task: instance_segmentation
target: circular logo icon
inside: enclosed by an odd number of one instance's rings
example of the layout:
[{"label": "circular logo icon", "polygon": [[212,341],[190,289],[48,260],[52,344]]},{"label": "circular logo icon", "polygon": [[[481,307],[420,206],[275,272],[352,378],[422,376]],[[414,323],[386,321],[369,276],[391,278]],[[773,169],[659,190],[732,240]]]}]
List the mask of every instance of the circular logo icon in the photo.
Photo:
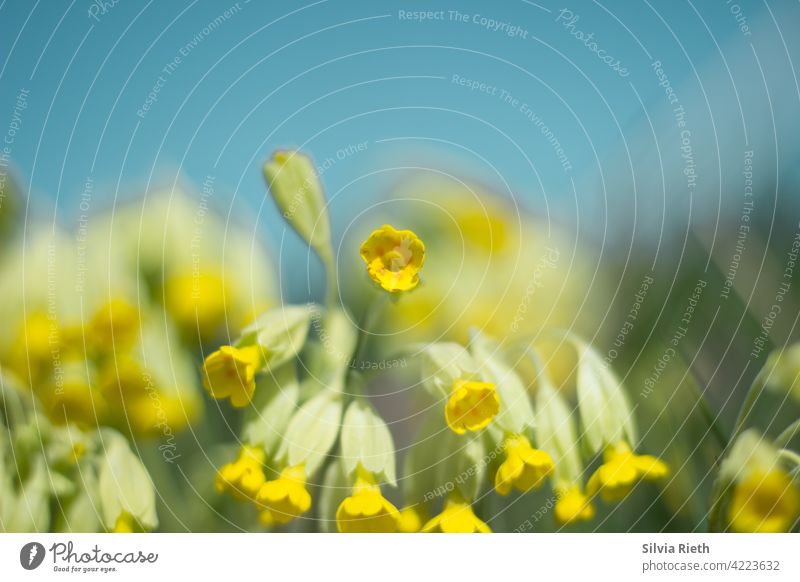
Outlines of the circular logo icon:
[{"label": "circular logo icon", "polygon": [[20,552],[20,562],[23,568],[27,570],[33,570],[40,566],[45,557],[45,549],[43,545],[37,542],[29,542],[23,546]]}]

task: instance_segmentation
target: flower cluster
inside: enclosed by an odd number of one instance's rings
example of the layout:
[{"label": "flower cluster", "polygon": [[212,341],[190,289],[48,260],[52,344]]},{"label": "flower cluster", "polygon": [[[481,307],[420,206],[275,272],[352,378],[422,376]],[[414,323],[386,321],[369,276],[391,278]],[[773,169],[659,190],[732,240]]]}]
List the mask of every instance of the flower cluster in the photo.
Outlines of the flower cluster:
[{"label": "flower cluster", "polygon": [[[593,518],[595,496],[608,503],[621,500],[641,480],[659,481],[668,475],[666,463],[655,457],[633,453],[637,440],[631,408],[621,384],[590,347],[574,337],[566,338],[577,354],[579,380],[576,398],[582,432],[579,436],[567,398],[548,378],[545,367],[539,366],[534,343],[527,343],[521,356],[510,346],[474,330],[466,347],[450,341],[428,344],[418,349],[423,384],[430,400],[428,417],[407,454],[400,479],[396,477],[396,453],[389,427],[371,403],[366,390],[368,383],[347,364],[360,354],[367,337],[329,291],[326,305],[286,306],[267,310],[233,342],[208,355],[203,366],[204,386],[210,396],[246,410],[238,458],[219,468],[216,489],[251,504],[265,526],[284,525],[318,507],[316,518],[342,532],[490,532],[490,526],[476,515],[475,503],[490,484],[499,496],[533,491],[550,482],[558,498],[554,514],[561,525]],[[280,152],[264,167],[271,193],[292,227],[326,263],[332,255],[323,194],[309,159],[297,152]],[[421,283],[426,247],[414,232],[384,225],[367,236],[359,250],[377,294],[386,293],[398,303]],[[406,501],[399,507],[385,496],[384,488],[399,485],[402,491],[388,496]],[[536,362],[533,375],[518,369],[520,361]],[[601,455],[601,461],[584,486],[584,472]],[[311,483],[321,484],[318,500],[312,500]],[[442,501],[432,492],[445,491]]]},{"label": "flower cluster", "polygon": [[[178,188],[91,213],[88,197],[80,206],[85,213],[74,230],[51,221],[28,220],[24,237],[2,222],[0,254],[0,314],[5,330],[0,336],[0,387],[5,395],[0,404],[8,425],[0,436],[0,527],[16,531],[55,529],[77,531],[153,529],[157,524],[152,479],[138,457],[131,452],[127,439],[141,439],[142,450],[160,451],[159,462],[174,463],[179,457],[179,434],[202,417],[204,409],[198,363],[203,346],[225,335],[273,301],[272,286],[253,275],[249,262],[269,263],[262,251],[243,235],[225,232],[225,221],[202,198],[199,205]],[[20,207],[9,203],[4,212]]]}]

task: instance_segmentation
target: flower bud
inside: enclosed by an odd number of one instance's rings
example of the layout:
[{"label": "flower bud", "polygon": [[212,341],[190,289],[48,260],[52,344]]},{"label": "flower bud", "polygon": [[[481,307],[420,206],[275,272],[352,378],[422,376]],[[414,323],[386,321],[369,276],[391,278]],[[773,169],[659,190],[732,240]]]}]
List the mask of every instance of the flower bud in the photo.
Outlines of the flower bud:
[{"label": "flower bud", "polygon": [[319,177],[311,159],[298,151],[278,150],[273,155],[272,159],[265,163],[263,170],[270,193],[281,211],[284,218],[309,245],[324,259],[331,257],[330,229],[325,197]]}]

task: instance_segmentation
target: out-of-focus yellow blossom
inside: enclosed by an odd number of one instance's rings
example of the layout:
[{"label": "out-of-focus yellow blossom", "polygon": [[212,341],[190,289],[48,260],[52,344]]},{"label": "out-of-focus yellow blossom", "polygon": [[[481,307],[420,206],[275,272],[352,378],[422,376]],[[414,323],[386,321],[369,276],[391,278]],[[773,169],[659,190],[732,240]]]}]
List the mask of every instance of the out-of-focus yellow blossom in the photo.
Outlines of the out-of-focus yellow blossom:
[{"label": "out-of-focus yellow blossom", "polygon": [[144,287],[143,291],[164,309],[176,325],[181,338],[196,345],[197,341],[208,342],[235,335],[260,312],[273,303],[276,293],[270,277],[272,259],[257,239],[254,226],[248,215],[237,213],[230,221],[211,204],[217,189],[211,178],[197,190],[180,186],[149,192],[145,197],[115,207],[114,211],[94,216],[86,245],[103,265],[111,263],[129,273],[133,273]]},{"label": "out-of-focus yellow blossom", "polygon": [[593,519],[595,514],[595,510],[589,499],[584,493],[578,485],[570,485],[556,488],[557,498],[555,505],[554,514],[556,522],[561,525],[565,525]]},{"label": "out-of-focus yellow blossom", "polygon": [[407,230],[397,230],[389,225],[384,225],[372,233],[361,246],[360,251],[361,256],[366,264],[370,277],[384,289],[390,292],[407,291],[415,288],[419,282],[419,272],[424,264],[425,256],[425,248],[423,243],[414,232]]},{"label": "out-of-focus yellow blossom", "polygon": [[470,504],[458,496],[451,496],[448,499],[442,512],[427,522],[421,530],[425,533],[491,533],[489,526],[475,515]]},{"label": "out-of-focus yellow blossom", "polygon": [[500,400],[495,387],[493,383],[459,379],[453,385],[452,390],[445,407],[445,418],[449,427],[458,434],[463,434],[469,431],[477,432],[490,424],[499,411],[500,405]]},{"label": "out-of-focus yellow blossom", "polygon": [[216,399],[230,398],[231,403],[234,407],[241,408],[246,406],[250,403],[255,387],[255,375],[262,362],[261,346],[253,345],[240,348],[229,346],[223,346],[208,356],[203,365],[203,384],[210,396]]},{"label": "out-of-focus yellow blossom", "polygon": [[336,514],[337,530],[342,533],[393,533],[398,531],[400,514],[396,507],[381,495],[380,487],[376,483],[372,474],[359,467],[357,471],[355,483],[352,490],[352,495],[344,499],[339,506]]},{"label": "out-of-focus yellow blossom", "polygon": [[[399,183],[386,204],[387,213],[377,219],[401,223],[413,231],[425,242],[426,256],[424,283],[388,311],[382,332],[392,335],[386,340],[398,345],[413,341],[450,340],[466,342],[470,328],[474,327],[491,336],[500,337],[516,336],[546,327],[573,327],[578,306],[606,305],[606,298],[600,293],[585,294],[586,287],[603,288],[605,273],[595,272],[594,263],[589,260],[593,252],[576,247],[576,239],[553,223],[542,222],[525,209],[516,207],[508,193],[494,193],[479,185],[449,178],[432,177],[426,172]],[[580,308],[580,320],[594,330],[606,309]],[[366,284],[358,290],[366,292]]]},{"label": "out-of-focus yellow blossom", "polygon": [[720,477],[725,489],[730,488],[732,492],[726,518],[731,529],[742,532],[781,532],[790,530],[800,514],[800,492],[797,485],[785,469],[781,452],[775,445],[754,429],[748,429],[738,435],[729,453],[720,466]]},{"label": "out-of-focus yellow blossom", "polygon": [[57,324],[49,319],[46,313],[37,311],[29,315],[25,322],[21,325],[9,357],[11,366],[22,379],[30,376],[33,380],[44,373],[52,359],[54,351],[58,350],[60,346],[60,339]]},{"label": "out-of-focus yellow blossom", "polygon": [[398,524],[398,531],[402,533],[415,533],[420,531],[424,522],[425,522],[423,509],[419,506],[409,506],[402,509],[400,512]]},{"label": "out-of-focus yellow blossom", "polygon": [[746,478],[735,485],[728,511],[730,525],[734,531],[760,533],[789,532],[800,514],[800,493],[789,475],[779,466],[768,472],[753,471]]},{"label": "out-of-focus yellow blossom", "polygon": [[[225,320],[226,311],[225,292],[231,293],[233,284],[229,284],[227,290],[225,282],[221,276],[222,268],[218,267],[203,273],[179,273],[166,280],[164,287],[164,304],[180,328],[186,330],[196,329],[201,338],[209,339]],[[248,322],[238,321],[234,324],[238,326]]]},{"label": "out-of-focus yellow blossom", "polygon": [[79,362],[68,362],[58,371],[58,376],[51,381],[40,385],[35,389],[46,408],[47,413],[53,422],[57,424],[75,423],[83,428],[95,425],[106,415],[107,409],[106,403],[100,392],[92,387],[92,379],[87,376],[86,364]]},{"label": "out-of-focus yellow blossom", "polygon": [[502,495],[508,495],[513,487],[524,493],[531,491],[541,486],[548,475],[552,474],[554,467],[553,461],[547,452],[532,448],[529,440],[524,435],[515,435],[506,439],[504,443],[506,458],[497,471],[495,478],[495,490]]},{"label": "out-of-focus yellow blossom", "polygon": [[644,479],[652,481],[664,478],[670,473],[666,464],[656,457],[649,455],[636,455],[627,443],[621,442],[607,446],[604,452],[604,462],[591,477],[587,485],[587,492],[589,496],[593,496],[599,492],[602,499],[607,502],[619,501],[627,495],[639,480]]},{"label": "out-of-focus yellow blossom", "polygon": [[90,320],[86,334],[86,338],[95,351],[103,351],[107,352],[113,349],[122,349],[130,347],[135,341],[138,335],[140,323],[138,309],[122,298],[116,298],[97,310]]},{"label": "out-of-focus yellow blossom", "polygon": [[259,491],[266,481],[263,468],[265,457],[263,449],[243,445],[236,461],[225,465],[219,469],[215,482],[215,488],[220,493],[228,491],[236,498],[243,501],[255,499]]},{"label": "out-of-focus yellow blossom", "polygon": [[285,524],[308,511],[311,506],[311,497],[306,488],[306,475],[303,465],[284,468],[277,480],[268,481],[261,486],[255,498],[256,502],[263,510],[259,517],[262,525]]}]

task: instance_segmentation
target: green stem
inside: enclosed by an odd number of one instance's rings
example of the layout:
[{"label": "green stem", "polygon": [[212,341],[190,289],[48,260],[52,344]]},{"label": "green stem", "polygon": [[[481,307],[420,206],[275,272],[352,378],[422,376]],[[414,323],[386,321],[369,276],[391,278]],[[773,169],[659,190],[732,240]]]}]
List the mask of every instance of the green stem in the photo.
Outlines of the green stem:
[{"label": "green stem", "polygon": [[359,324],[359,334],[353,356],[354,363],[362,359],[364,353],[368,342],[368,338],[377,318],[383,311],[388,297],[388,293],[381,293],[377,296],[373,294],[366,307],[365,311]]},{"label": "green stem", "polygon": [[326,286],[325,301],[326,307],[330,309],[338,303],[338,275],[335,262],[331,253],[320,253],[319,256],[324,266],[326,278]]},{"label": "green stem", "polygon": [[709,429],[714,436],[720,446],[723,450],[727,447],[728,441],[724,431],[720,425],[717,417],[711,409],[703,393],[694,382],[689,382],[691,391],[692,391],[699,408],[700,413]]}]

